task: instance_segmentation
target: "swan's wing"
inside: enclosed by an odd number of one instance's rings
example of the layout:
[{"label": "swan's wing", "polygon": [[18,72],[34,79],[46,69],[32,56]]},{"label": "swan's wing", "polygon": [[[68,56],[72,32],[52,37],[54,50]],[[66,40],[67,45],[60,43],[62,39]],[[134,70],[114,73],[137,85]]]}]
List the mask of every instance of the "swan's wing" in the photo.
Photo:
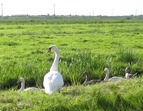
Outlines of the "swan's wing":
[{"label": "swan's wing", "polygon": [[110,78],[109,77],[108,81],[117,81],[122,79],[124,78],[115,76]]},{"label": "swan's wing", "polygon": [[123,77],[113,76],[115,77],[110,77],[113,79],[121,79]]},{"label": "swan's wing", "polygon": [[132,74],[128,74],[128,77],[132,77],[133,75]]},{"label": "swan's wing", "polygon": [[64,84],[62,76],[59,72],[55,71],[51,71],[53,72],[50,72],[46,75],[45,75],[44,79],[43,84],[45,88],[45,92],[49,94],[53,93],[55,91],[60,89],[63,85]]},{"label": "swan's wing", "polygon": [[48,83],[49,85],[50,83],[51,78],[52,80],[52,74],[50,72],[48,73],[44,76],[43,86],[46,87]]},{"label": "swan's wing", "polygon": [[58,89],[62,87],[63,85],[63,78],[61,74],[59,73],[55,74],[54,73],[51,83],[52,81],[53,87],[53,88]]},{"label": "swan's wing", "polygon": [[35,87],[31,87],[24,89],[24,91],[38,91],[39,89]]}]

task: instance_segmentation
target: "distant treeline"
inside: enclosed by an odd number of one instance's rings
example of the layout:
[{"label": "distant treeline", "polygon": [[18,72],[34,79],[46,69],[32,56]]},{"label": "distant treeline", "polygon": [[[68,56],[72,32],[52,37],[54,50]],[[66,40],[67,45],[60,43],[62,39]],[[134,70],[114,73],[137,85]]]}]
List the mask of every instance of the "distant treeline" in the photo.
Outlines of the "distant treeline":
[{"label": "distant treeline", "polygon": [[1,16],[0,19],[0,24],[73,24],[77,23],[80,24],[84,24],[88,23],[88,24],[92,23],[90,24],[97,23],[123,23],[125,22],[128,23],[126,22],[133,23],[131,22],[136,23],[143,22],[143,15],[137,16],[132,16],[134,15],[128,16],[70,16],[72,15],[66,16],[55,16],[43,15],[37,16],[21,15],[16,15],[14,16]]}]

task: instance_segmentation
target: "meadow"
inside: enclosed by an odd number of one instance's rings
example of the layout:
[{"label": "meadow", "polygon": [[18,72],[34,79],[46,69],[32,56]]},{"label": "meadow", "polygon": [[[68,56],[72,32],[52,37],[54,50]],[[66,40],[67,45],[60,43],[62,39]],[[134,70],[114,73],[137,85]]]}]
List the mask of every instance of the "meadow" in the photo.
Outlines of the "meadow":
[{"label": "meadow", "polygon": [[[86,71],[90,72],[90,78],[104,79],[105,75],[103,71],[105,67],[109,67],[111,72],[110,77],[115,76],[115,75],[124,77],[126,67],[128,66],[132,68],[132,74],[143,68],[143,48],[142,44],[143,38],[143,20],[139,18],[111,18],[89,17],[9,17],[4,18],[0,18],[0,110],[4,111],[9,110],[39,110],[58,111],[92,110],[103,111],[101,110],[114,111],[141,111],[143,108],[142,101],[143,103],[143,86],[142,88],[143,78],[136,78],[126,81],[121,81],[114,83],[103,83],[87,86],[82,85],[84,79],[81,74]],[[53,61],[54,53],[47,53],[47,49],[51,44],[57,45],[61,55],[59,63],[59,70],[62,74],[64,78],[65,84],[60,93],[57,92],[49,96],[45,94],[41,91],[37,92],[17,92],[20,85],[16,83],[20,77],[24,77],[26,81],[26,86],[36,86],[43,89],[42,81],[44,76],[49,70]]]}]

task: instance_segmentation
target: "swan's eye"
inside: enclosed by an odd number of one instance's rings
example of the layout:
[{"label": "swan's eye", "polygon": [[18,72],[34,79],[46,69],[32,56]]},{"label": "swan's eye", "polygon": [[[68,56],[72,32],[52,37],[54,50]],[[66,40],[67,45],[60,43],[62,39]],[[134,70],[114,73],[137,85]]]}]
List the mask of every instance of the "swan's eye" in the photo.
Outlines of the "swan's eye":
[{"label": "swan's eye", "polygon": [[49,49],[48,47],[48,52],[52,51],[51,50],[51,46]]}]

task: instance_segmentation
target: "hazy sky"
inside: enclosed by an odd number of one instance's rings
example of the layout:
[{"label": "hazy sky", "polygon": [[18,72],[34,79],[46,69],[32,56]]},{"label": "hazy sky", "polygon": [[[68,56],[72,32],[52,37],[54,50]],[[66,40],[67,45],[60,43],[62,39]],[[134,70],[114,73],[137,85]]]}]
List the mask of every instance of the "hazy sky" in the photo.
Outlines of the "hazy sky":
[{"label": "hazy sky", "polygon": [[0,10],[0,16],[2,13],[2,3],[3,5],[3,15],[18,15],[22,14],[37,15],[46,15],[48,14],[53,15],[54,13],[54,3],[55,5],[55,14],[58,15],[70,15],[68,14],[75,15],[133,15],[138,15],[143,14],[143,0],[0,0],[1,7]]}]

